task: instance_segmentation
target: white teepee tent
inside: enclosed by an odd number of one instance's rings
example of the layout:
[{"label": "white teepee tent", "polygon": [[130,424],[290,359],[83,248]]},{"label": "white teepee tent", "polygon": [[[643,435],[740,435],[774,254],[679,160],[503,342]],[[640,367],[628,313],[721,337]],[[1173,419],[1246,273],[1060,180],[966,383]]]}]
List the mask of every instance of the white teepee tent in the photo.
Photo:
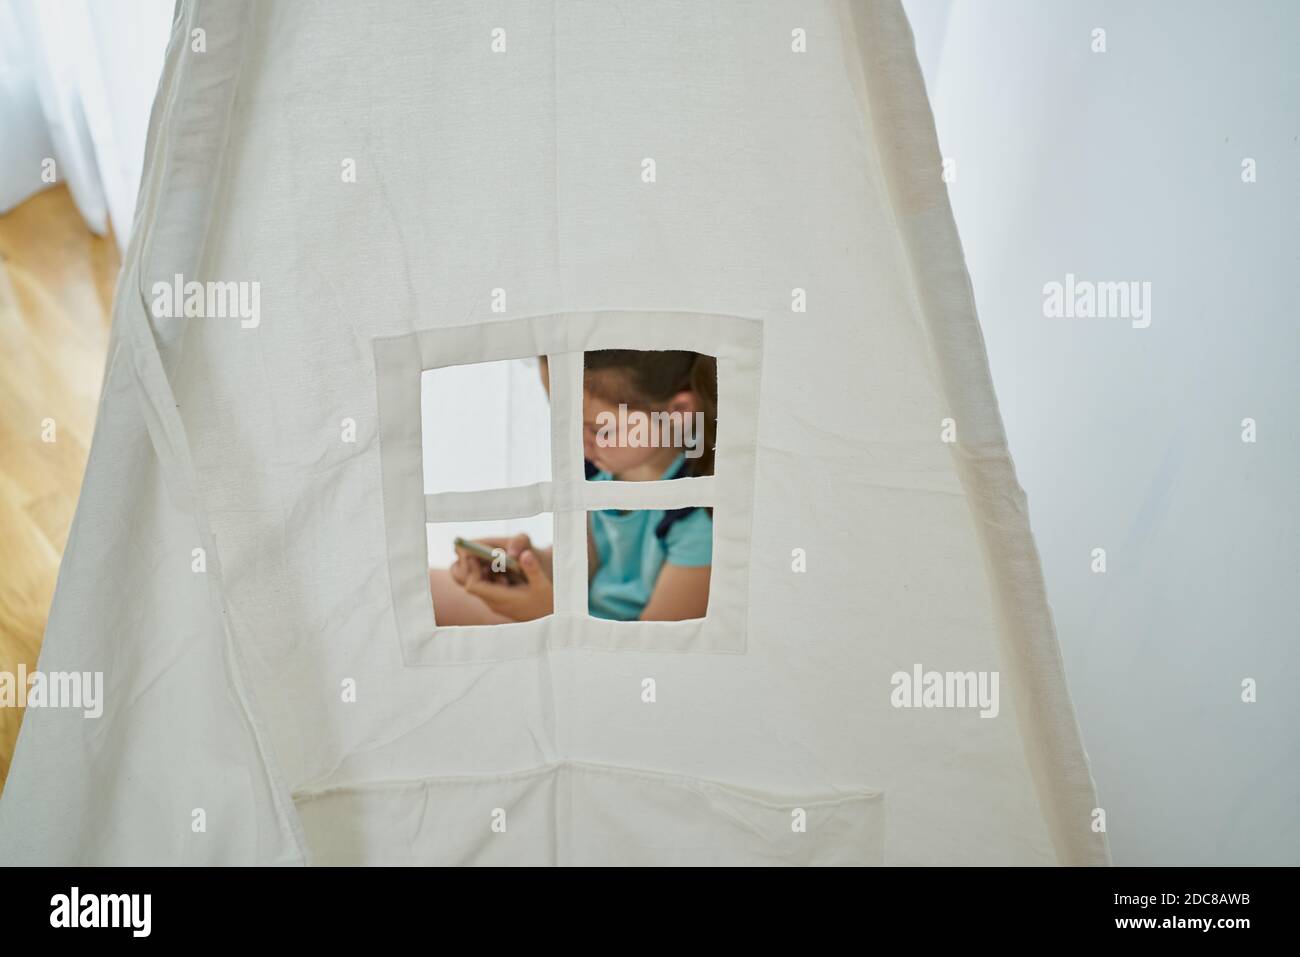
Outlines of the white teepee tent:
[{"label": "white teepee tent", "polygon": [[[136,227],[119,286],[107,374],[90,461],[40,660],[42,672],[103,672],[104,713],[29,708],[0,810],[0,860],[15,863],[628,863],[1099,864],[1108,858],[1024,506],[1005,441],[908,23],[896,0],[363,2],[329,5],[181,0],[154,112]],[[578,442],[584,349],[689,349],[719,357],[717,473],[680,482],[584,483]],[[551,480],[504,489],[424,495],[419,380],[424,369],[543,354],[551,357]],[[705,619],[670,623],[599,621],[585,616],[586,551],[579,546],[587,507],[681,507],[714,507],[713,583]],[[436,627],[426,579],[425,522],[554,514],[556,614],[538,621],[479,629]],[[997,708],[906,706],[954,703],[898,682],[927,673],[996,677]],[[202,315],[168,317],[159,289],[203,283]]]}]

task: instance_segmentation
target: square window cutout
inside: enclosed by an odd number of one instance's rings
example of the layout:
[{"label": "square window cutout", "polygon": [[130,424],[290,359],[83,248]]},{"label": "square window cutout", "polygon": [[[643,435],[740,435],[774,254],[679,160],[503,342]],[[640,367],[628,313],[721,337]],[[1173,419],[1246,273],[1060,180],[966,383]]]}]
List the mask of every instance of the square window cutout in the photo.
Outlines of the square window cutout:
[{"label": "square window cutout", "polygon": [[[762,348],[762,322],[726,315],[614,311],[554,314],[419,330],[374,340],[384,516],[396,631],[408,666],[498,661],[566,648],[743,654],[746,646],[749,552]],[[452,582],[451,569],[463,561],[501,602],[520,603],[509,615],[465,617],[437,586]],[[526,533],[531,555],[509,540]]]},{"label": "square window cutout", "polygon": [[426,370],[421,373],[421,422],[425,493],[460,492],[529,485],[551,480],[551,423],[548,399],[543,380],[544,366],[537,359],[525,358],[462,364]]},{"label": "square window cutout", "polygon": [[553,563],[554,520],[552,514],[540,514],[517,519],[431,523],[426,524],[429,562],[429,584],[435,620],[438,627],[506,624],[544,618],[554,614]]},{"label": "square window cutout", "polygon": [[672,509],[595,510],[588,513],[589,569],[587,608],[589,617],[614,621],[668,622],[701,619],[707,614],[712,571],[713,533],[712,510],[701,506]]},{"label": "square window cutout", "polygon": [[709,354],[682,350],[605,349],[585,351],[583,359],[582,434],[585,477],[590,481],[656,481],[713,475],[719,414],[717,358]]}]

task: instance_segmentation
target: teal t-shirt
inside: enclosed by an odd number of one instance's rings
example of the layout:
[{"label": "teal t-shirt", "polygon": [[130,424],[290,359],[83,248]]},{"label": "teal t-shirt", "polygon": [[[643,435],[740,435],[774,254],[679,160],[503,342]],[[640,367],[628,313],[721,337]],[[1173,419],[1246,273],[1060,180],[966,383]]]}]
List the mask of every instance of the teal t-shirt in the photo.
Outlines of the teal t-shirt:
[{"label": "teal t-shirt", "polygon": [[[672,523],[661,539],[655,532],[666,514],[665,510],[650,509],[625,511],[603,510],[590,512],[591,530],[600,565],[589,585],[589,614],[599,619],[637,620],[648,603],[664,563],[687,567],[710,566],[712,554],[712,521],[707,509],[697,508]],[[666,480],[681,468],[685,456],[680,455],[663,475]],[[599,471],[591,476],[591,481],[608,481],[613,479],[609,472]]]}]

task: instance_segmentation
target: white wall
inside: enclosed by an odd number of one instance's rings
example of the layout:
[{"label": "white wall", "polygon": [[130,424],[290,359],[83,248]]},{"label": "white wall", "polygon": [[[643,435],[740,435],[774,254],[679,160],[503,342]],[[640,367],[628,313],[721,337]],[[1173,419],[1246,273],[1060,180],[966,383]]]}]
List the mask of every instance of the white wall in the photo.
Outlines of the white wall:
[{"label": "white wall", "polygon": [[[905,0],[932,98],[943,153],[958,163],[950,191],[973,282],[997,391],[1042,558],[1074,700],[1104,807],[1116,864],[1300,864],[1300,452],[1300,315],[1294,290],[1300,259],[1300,2],[1077,1]],[[1043,314],[1043,285],[1068,273],[1090,280],[1143,280],[1152,282],[1152,325],[1142,330],[1121,319],[1048,319]],[[1109,553],[1105,575],[1089,570],[1094,546]],[[1258,703],[1241,703],[1242,679],[1258,681]],[[1258,420],[1258,442],[1241,442],[1241,420]],[[1244,157],[1257,160],[1258,182],[1241,182]],[[1092,29],[1106,29],[1107,53],[1092,53]]]}]

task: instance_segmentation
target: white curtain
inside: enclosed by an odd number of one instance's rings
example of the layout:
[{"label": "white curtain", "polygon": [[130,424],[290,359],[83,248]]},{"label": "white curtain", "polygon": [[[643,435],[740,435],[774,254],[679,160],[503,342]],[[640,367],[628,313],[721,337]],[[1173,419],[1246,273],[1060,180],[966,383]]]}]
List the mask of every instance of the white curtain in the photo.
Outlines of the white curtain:
[{"label": "white curtain", "polygon": [[172,18],[171,0],[134,0],[130,3],[94,3],[82,0],[0,0],[0,169],[0,213],[6,212],[51,183],[47,160],[54,160],[53,181],[66,183],[87,226],[101,236],[111,225],[122,249],[128,238],[142,166],[149,114],[162,65]]}]

